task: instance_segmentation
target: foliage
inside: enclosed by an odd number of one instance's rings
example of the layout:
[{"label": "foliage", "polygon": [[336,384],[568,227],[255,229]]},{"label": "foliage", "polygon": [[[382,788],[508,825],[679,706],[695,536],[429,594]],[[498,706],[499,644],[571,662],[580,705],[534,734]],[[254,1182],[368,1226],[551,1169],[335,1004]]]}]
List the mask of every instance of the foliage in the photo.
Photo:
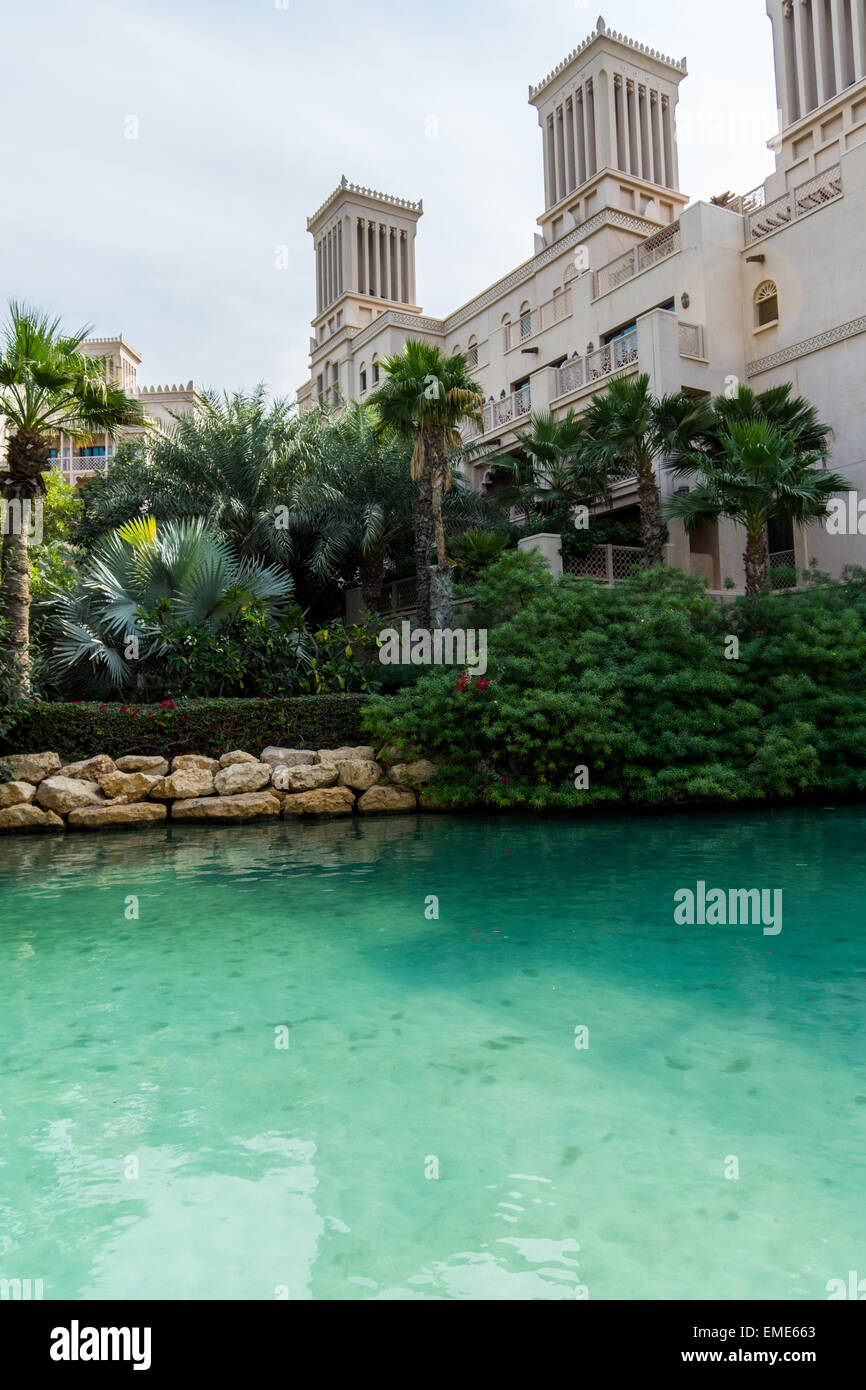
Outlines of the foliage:
[{"label": "foliage", "polygon": [[[866,790],[866,572],[849,575],[841,585],[819,578],[806,591],[719,606],[696,577],[655,567],[610,588],[567,578],[554,582],[536,558],[509,552],[479,582],[474,624],[488,627],[488,669],[484,678],[437,669],[389,700],[373,698],[365,716],[376,741],[426,753],[441,763],[435,792],[442,804],[564,809],[611,803],[652,804],[743,801],[814,793],[853,794]],[[733,634],[740,639],[739,660],[726,659],[726,639]],[[588,787],[575,787],[576,768],[588,768]]]},{"label": "foliage", "polygon": [[240,748],[258,755],[266,745],[313,749],[364,743],[361,710],[366,697],[358,694],[322,694],[288,699],[231,700],[225,699],[166,701],[156,705],[30,702],[19,711],[9,731],[0,740],[0,754],[53,750],[66,762],[104,752],[115,758],[130,754],[174,756],[191,752],[214,756]]}]

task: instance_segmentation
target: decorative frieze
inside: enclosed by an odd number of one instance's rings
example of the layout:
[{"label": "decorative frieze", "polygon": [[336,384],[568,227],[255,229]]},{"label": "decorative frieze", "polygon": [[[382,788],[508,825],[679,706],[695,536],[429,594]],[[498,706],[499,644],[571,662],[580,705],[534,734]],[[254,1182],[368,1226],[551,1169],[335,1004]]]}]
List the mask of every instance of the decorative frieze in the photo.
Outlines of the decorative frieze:
[{"label": "decorative frieze", "polygon": [[746,364],[746,376],[752,377],[857,335],[866,331],[866,315],[823,332],[799,343],[794,344]]}]

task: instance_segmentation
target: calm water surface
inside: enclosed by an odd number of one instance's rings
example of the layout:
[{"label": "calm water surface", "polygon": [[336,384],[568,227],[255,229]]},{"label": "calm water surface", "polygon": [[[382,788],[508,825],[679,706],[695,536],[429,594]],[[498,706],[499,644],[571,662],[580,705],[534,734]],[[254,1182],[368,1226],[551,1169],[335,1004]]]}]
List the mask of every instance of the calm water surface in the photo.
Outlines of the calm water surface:
[{"label": "calm water surface", "polygon": [[[0,841],[0,1277],[43,1278],[46,1298],[457,1299],[667,1298],[826,1298],[825,1281],[866,1269],[864,1006],[866,995],[866,807],[606,820],[470,820],[441,817],[169,831]],[[703,878],[709,886],[782,888],[783,932],[766,937],[759,926],[676,926],[673,893]],[[574,1047],[578,1026],[589,1028],[589,1049]],[[430,894],[438,897],[439,919],[424,915]]]}]

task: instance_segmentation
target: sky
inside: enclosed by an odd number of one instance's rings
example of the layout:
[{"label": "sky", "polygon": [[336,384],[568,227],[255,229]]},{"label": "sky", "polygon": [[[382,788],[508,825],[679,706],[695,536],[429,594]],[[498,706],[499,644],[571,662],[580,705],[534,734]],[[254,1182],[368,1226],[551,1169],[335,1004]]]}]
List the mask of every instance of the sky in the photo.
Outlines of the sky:
[{"label": "sky", "polygon": [[249,389],[260,381],[291,399],[308,374],[309,323],[314,311],[314,258],[306,221],[342,178],[424,204],[417,240],[418,300],[427,314],[443,317],[531,255],[543,198],[541,132],[527,93],[594,29],[600,2],[607,27],[688,63],[678,114],[681,189],[693,199],[754,188],[774,168],[766,143],[777,129],[770,26],[762,0],[728,0],[724,6],[615,0],[441,0],[433,7],[413,0],[156,0],[41,0],[38,5],[7,5],[0,62],[4,131],[0,193],[0,300],[22,299],[60,317],[70,330],[89,323],[98,336],[124,335],[142,357],[139,384],[187,383],[222,390]]}]

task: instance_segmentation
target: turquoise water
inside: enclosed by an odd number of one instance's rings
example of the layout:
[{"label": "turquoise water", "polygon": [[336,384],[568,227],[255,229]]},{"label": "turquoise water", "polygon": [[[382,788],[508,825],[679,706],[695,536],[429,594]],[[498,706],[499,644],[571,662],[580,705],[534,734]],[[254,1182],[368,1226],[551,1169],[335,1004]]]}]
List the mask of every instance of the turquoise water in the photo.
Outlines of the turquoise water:
[{"label": "turquoise water", "polygon": [[[826,1280],[866,1274],[866,1204],[863,1200],[866,809],[811,809],[780,812],[598,820],[410,818],[0,841],[0,1277],[43,1278],[45,1298],[454,1299],[826,1298]],[[760,926],[676,926],[673,893],[703,878],[710,886],[782,888],[783,932],[765,937]],[[424,915],[429,895],[438,897],[439,919]],[[588,1049],[574,1047],[578,1027],[588,1027]]]}]

